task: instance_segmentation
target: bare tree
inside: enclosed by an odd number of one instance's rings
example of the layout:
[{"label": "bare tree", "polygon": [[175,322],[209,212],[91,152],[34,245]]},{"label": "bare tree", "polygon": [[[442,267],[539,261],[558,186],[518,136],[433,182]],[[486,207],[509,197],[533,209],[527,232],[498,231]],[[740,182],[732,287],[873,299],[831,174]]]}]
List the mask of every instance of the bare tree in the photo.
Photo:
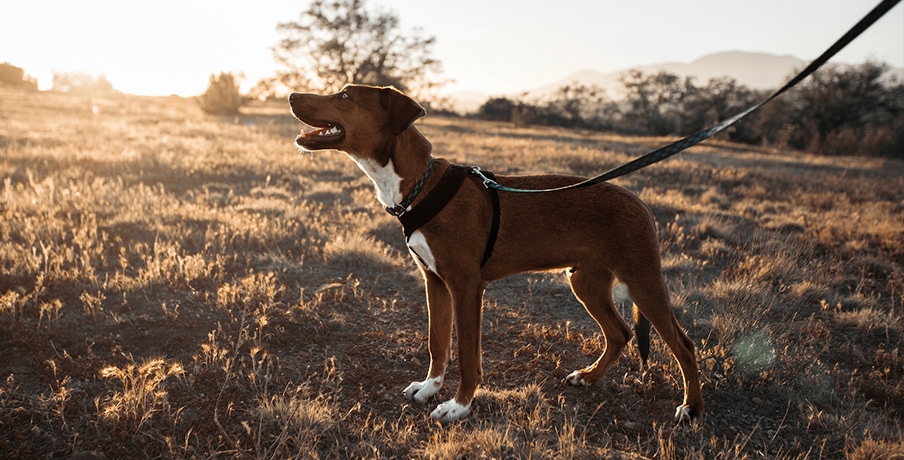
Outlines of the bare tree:
[{"label": "bare tree", "polygon": [[788,96],[789,102],[785,105],[790,108],[786,116],[789,122],[802,128],[803,136],[792,140],[791,145],[824,154],[858,154],[902,157],[904,137],[904,85],[886,76],[888,65],[875,62],[867,62],[855,67],[827,67],[815,73]]},{"label": "bare tree", "polygon": [[629,108],[625,115],[627,120],[644,129],[647,133],[657,135],[670,134],[677,131],[677,116],[680,112],[684,98],[695,88],[691,77],[687,77],[683,80],[677,75],[662,71],[646,77],[641,70],[631,70],[620,79],[626,90]]},{"label": "bare tree", "polygon": [[[711,126],[736,114],[758,102],[766,97],[746,87],[733,78],[726,76],[709,80],[705,87],[690,88],[684,97],[680,117],[680,127],[678,134],[687,135]],[[743,123],[731,127],[720,135],[724,138],[739,141],[752,139],[751,123]]]},{"label": "bare tree", "polygon": [[281,39],[273,49],[275,58],[280,67],[277,77],[281,84],[293,89],[303,89],[333,91],[348,83],[357,83],[377,85],[392,85],[407,92],[422,93],[434,89],[438,83],[432,77],[441,70],[441,63],[431,55],[435,37],[422,37],[418,29],[407,35],[400,30],[399,18],[391,12],[367,8],[366,0],[315,0],[297,21],[278,24],[277,29]]},{"label": "bare tree", "polygon": [[596,85],[585,85],[577,81],[558,88],[549,106],[551,111],[563,117],[565,127],[599,128],[611,125],[613,117],[617,111],[617,105],[607,99],[605,90]]},{"label": "bare tree", "polygon": [[881,79],[888,69],[887,65],[872,62],[868,62],[856,67],[846,68],[828,68],[814,74],[808,81],[803,84],[799,99],[804,112],[810,118],[809,122],[815,127],[822,142],[829,133],[846,127],[860,131],[867,125],[880,123],[893,116],[892,105],[895,99],[887,97],[888,89]]}]

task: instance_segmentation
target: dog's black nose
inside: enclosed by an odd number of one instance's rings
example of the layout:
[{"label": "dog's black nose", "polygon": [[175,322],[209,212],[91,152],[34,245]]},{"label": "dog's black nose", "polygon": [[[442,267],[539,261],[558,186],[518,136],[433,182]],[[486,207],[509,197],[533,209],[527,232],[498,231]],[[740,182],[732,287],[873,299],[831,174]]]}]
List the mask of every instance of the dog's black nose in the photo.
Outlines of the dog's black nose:
[{"label": "dog's black nose", "polygon": [[300,97],[301,97],[301,94],[299,93],[291,93],[288,98],[290,103],[291,103]]}]

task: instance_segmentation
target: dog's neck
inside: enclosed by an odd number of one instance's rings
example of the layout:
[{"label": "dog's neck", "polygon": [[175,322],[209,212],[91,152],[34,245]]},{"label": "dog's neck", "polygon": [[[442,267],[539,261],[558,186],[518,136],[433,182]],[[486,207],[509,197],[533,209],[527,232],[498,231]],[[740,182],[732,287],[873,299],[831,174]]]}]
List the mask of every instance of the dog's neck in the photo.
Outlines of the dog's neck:
[{"label": "dog's neck", "polygon": [[[418,183],[428,167],[432,146],[429,142],[415,127],[411,126],[403,132],[387,145],[384,152],[376,152],[362,157],[352,154],[348,155],[370,179],[374,184],[378,201],[386,208],[392,208],[401,203],[414,186]],[[381,156],[388,159],[384,165],[377,159]]]}]

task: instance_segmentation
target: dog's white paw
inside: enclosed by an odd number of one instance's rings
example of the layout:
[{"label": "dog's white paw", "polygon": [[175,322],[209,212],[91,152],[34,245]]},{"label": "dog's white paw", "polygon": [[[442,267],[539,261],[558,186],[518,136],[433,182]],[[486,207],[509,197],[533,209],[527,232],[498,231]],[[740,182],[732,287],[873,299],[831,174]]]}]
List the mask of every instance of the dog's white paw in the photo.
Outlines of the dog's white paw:
[{"label": "dog's white paw", "polygon": [[441,387],[443,382],[443,376],[437,376],[439,377],[429,378],[420,382],[413,382],[405,388],[404,393],[406,397],[422,404],[435,395]]},{"label": "dog's white paw", "polygon": [[682,405],[677,407],[675,415],[675,421],[680,424],[687,423],[695,423],[700,421],[700,417],[697,417],[694,413],[693,409],[689,406],[685,405]]},{"label": "dog's white paw", "polygon": [[442,423],[447,423],[462,419],[468,415],[470,411],[470,404],[464,405],[459,404],[454,398],[437,406],[431,414],[432,418],[441,422]]},{"label": "dog's white paw", "polygon": [[572,385],[576,386],[580,386],[587,387],[591,385],[591,383],[584,379],[584,373],[581,371],[574,371],[566,377],[566,382]]}]

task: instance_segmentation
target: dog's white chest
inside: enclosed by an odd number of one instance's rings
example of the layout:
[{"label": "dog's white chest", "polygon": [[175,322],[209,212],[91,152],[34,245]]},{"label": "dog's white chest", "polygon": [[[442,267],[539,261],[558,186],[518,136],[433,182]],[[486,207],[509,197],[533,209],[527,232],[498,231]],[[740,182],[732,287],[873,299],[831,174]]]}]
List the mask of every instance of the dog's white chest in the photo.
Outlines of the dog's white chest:
[{"label": "dog's white chest", "polygon": [[416,260],[420,260],[425,265],[427,269],[434,273],[437,273],[435,258],[427,242],[425,237],[421,231],[417,230],[413,232],[408,240],[408,246],[410,251],[414,255]]},{"label": "dog's white chest", "polygon": [[400,186],[402,178],[396,173],[391,160],[384,167],[372,160],[364,158],[358,158],[349,154],[362,171],[371,179],[374,184],[378,199],[384,207],[392,207],[402,200]]}]

